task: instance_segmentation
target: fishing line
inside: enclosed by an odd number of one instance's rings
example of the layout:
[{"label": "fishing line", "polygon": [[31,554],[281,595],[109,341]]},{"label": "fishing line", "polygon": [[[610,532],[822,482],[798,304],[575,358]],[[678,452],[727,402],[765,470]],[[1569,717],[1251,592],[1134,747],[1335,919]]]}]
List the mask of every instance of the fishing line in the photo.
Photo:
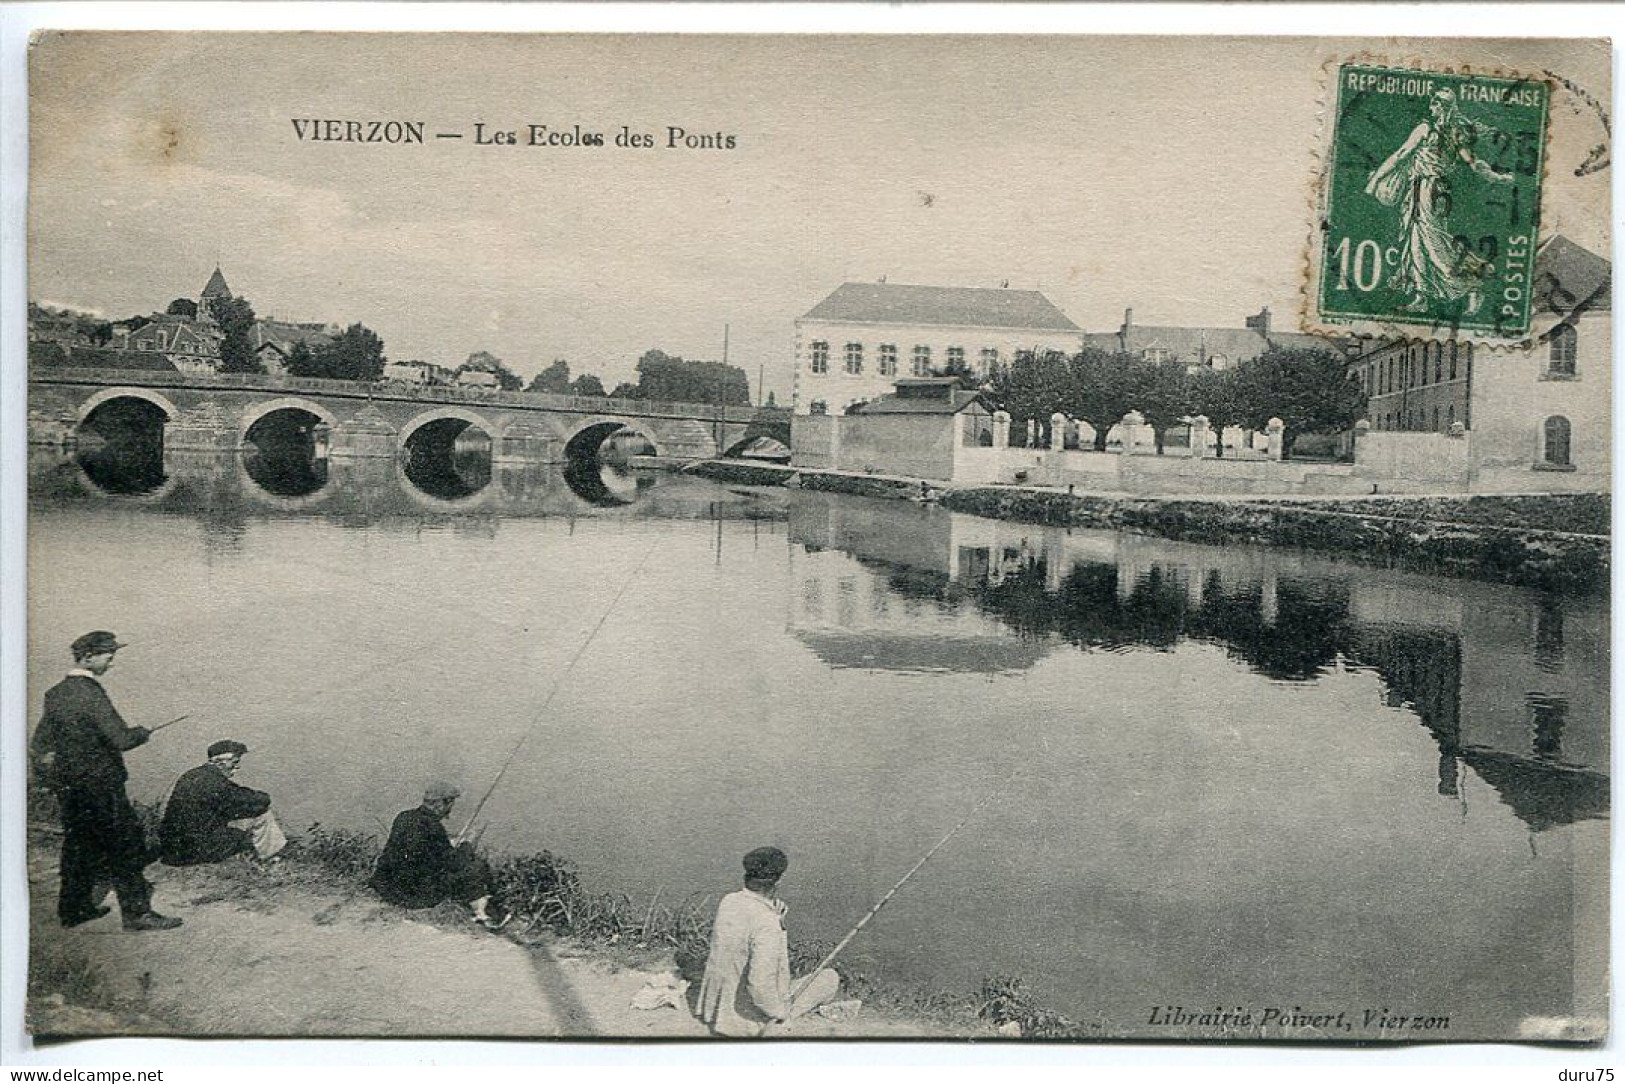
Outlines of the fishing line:
[{"label": "fishing line", "polygon": [[495,778],[476,804],[455,841],[460,843],[464,840],[484,806],[504,777],[522,748],[537,728],[543,716],[588,646],[592,643],[658,543],[658,539],[651,543],[587,637],[578,648],[568,664],[557,676],[550,692],[539,708],[530,726],[525,730],[501,767]]},{"label": "fishing line", "polygon": [[791,993],[792,999],[800,994],[820,971],[827,967],[913,876],[973,818],[994,796],[1005,788],[1000,787],[988,792],[950,831],[924,854],[858,922],[810,971],[793,986]]}]

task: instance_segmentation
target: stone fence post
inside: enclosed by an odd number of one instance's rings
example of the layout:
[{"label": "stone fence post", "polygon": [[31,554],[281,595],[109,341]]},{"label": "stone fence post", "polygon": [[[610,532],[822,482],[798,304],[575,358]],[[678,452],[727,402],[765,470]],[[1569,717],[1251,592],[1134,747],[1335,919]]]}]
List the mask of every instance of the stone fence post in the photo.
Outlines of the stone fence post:
[{"label": "stone fence post", "polygon": [[1068,420],[1064,414],[1057,412],[1051,415],[1050,424],[1049,444],[1052,451],[1059,452],[1064,451],[1065,445],[1065,436]]},{"label": "stone fence post", "polygon": [[1209,419],[1204,415],[1198,415],[1191,420],[1190,457],[1199,459],[1204,456],[1209,432]]},{"label": "stone fence post", "polygon": [[996,449],[1005,449],[1009,447],[1011,417],[1009,413],[1003,410],[997,410],[992,417],[992,447]]},{"label": "stone fence post", "polygon": [[1284,433],[1285,423],[1278,417],[1271,417],[1267,423],[1266,430],[1269,458],[1278,461],[1283,458],[1284,446]]},{"label": "stone fence post", "polygon": [[1124,415],[1120,423],[1122,431],[1122,451],[1125,456],[1135,454],[1136,450],[1142,439],[1142,433],[1145,423],[1145,418],[1139,411],[1131,410]]}]

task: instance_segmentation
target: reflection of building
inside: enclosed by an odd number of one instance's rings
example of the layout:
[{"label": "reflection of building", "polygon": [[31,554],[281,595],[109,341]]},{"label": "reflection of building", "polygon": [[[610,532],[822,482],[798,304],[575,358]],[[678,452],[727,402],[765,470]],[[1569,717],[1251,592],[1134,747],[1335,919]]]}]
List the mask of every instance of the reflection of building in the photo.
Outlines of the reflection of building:
[{"label": "reflection of building", "polygon": [[924,377],[944,368],[986,375],[995,364],[1008,364],[1022,352],[1056,350],[1072,355],[1080,348],[1081,336],[1077,326],[1038,291],[882,284],[845,283],[796,322],[794,414],[840,413],[854,403],[872,400],[891,391],[898,377]]},{"label": "reflection of building", "polygon": [[1556,235],[1537,249],[1533,274],[1534,312],[1561,320],[1541,339],[1522,347],[1487,351],[1470,343],[1403,340],[1382,343],[1351,364],[1350,373],[1360,381],[1368,397],[1367,416],[1374,430],[1446,433],[1458,424],[1469,433],[1475,489],[1608,489],[1610,465],[1611,333],[1611,266],[1608,260]]},{"label": "reflection of building", "polygon": [[1392,706],[1411,710],[1438,746],[1437,791],[1456,799],[1470,771],[1492,787],[1502,803],[1535,831],[1608,813],[1609,737],[1607,609],[1605,603],[1553,597],[1529,590],[1384,572],[1273,551],[1196,546],[1137,536],[986,520],[922,506],[896,516],[872,517],[854,503],[802,493],[791,506],[791,539],[808,552],[792,551],[791,628],[831,664],[922,669],[1010,669],[1010,639],[1047,650],[1058,641],[1086,649],[1170,649],[1183,640],[1215,644],[1253,672],[1276,681],[1314,681],[1346,663],[1376,671]]},{"label": "reflection of building", "polygon": [[1230,369],[1255,358],[1272,348],[1340,349],[1341,344],[1319,336],[1273,330],[1270,308],[1266,307],[1257,314],[1246,317],[1242,328],[1186,327],[1134,324],[1132,307],[1125,310],[1123,323],[1116,332],[1088,333],[1083,336],[1083,345],[1112,353],[1122,353],[1155,363],[1179,361],[1189,368]]},{"label": "reflection of building", "polygon": [[959,579],[968,553],[985,552],[989,542],[981,528],[997,526],[992,522],[953,516],[934,508],[913,508],[906,514],[875,517],[859,502],[801,494],[791,506],[790,539],[799,546],[792,549],[788,623],[793,635],[830,666],[895,670],[994,673],[1026,670],[1050,651],[1042,640],[1022,635],[961,596],[952,581]]}]

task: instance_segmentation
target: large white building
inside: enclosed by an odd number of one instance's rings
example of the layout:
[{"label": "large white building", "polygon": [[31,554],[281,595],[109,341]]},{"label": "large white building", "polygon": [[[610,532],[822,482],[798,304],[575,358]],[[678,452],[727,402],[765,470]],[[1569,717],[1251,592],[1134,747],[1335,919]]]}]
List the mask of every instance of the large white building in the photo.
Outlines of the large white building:
[{"label": "large white building", "polygon": [[1023,352],[1058,350],[1072,355],[1082,347],[1082,331],[1039,291],[882,284],[845,283],[795,322],[795,380],[792,406],[795,414],[843,413],[849,406],[891,393],[898,377],[928,376],[935,370],[961,367],[984,377],[995,364],[1008,364]]}]

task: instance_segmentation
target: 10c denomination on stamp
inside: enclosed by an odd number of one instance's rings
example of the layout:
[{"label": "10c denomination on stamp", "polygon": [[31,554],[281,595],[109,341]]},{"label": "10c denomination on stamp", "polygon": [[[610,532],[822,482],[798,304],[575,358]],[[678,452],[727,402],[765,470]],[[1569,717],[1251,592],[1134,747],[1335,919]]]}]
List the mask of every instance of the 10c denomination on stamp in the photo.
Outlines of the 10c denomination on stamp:
[{"label": "10c denomination on stamp", "polygon": [[1531,332],[1531,280],[1541,201],[1550,88],[1543,80],[1354,63],[1338,66],[1330,142],[1322,191],[1318,261],[1312,301],[1313,322],[1374,334],[1465,337],[1504,342],[1526,340]]}]

